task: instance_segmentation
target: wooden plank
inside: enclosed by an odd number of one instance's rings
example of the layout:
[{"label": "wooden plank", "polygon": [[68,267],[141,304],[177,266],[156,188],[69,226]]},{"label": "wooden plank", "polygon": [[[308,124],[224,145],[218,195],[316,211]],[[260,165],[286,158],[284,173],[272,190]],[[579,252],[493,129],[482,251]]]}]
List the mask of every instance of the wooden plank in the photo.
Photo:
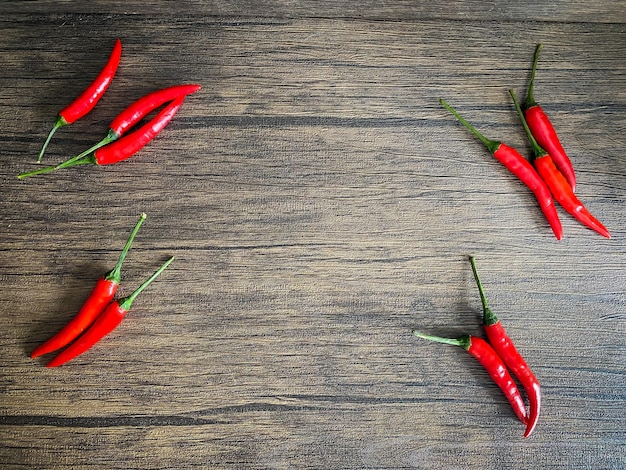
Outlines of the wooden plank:
[{"label": "wooden plank", "polygon": [[[0,3],[0,13],[37,13],[63,20],[62,26],[94,24],[127,15],[136,15],[153,17],[164,23],[170,23],[178,18],[201,15],[220,17],[222,22],[238,21],[235,17],[304,18],[343,18],[351,21],[368,20],[397,22],[429,19],[467,21],[508,21],[525,22],[529,21],[583,23],[623,23],[626,19],[623,3],[618,0],[595,1],[575,0],[564,2],[488,2],[480,0],[451,0],[435,5],[428,1],[400,0],[390,3],[368,0],[359,2],[323,0],[298,2],[270,1],[242,1],[232,0],[213,2],[199,0],[180,2],[143,2],[139,0],[95,0],[86,5],[70,2],[63,3],[62,8],[53,0],[40,0],[28,2],[10,0]],[[97,19],[89,15],[106,15]]]},{"label": "wooden plank", "polygon": [[[163,3],[132,15],[75,14],[74,5],[52,8],[48,2],[37,2],[3,17],[0,30],[2,147],[0,201],[3,229],[0,239],[0,368],[0,460],[5,468],[503,468],[622,467],[624,462],[625,329],[624,154],[625,53],[622,20],[590,15],[615,6],[611,2],[568,3],[552,21],[543,5],[534,22],[519,22],[525,3],[493,10],[492,21],[455,20],[452,7],[435,16],[401,2],[393,12],[363,9],[374,22],[352,17],[342,2],[298,5],[260,13],[261,4],[232,5],[228,15],[207,3],[185,5],[168,17]],[[506,91],[512,86],[524,94],[534,45],[545,42],[535,93],[554,120],[578,170],[578,195],[612,232],[613,240],[604,240],[560,211],[566,239],[555,241],[530,192],[512,177],[437,102],[443,96],[487,135],[529,151]],[[123,38],[124,54],[117,78],[97,108],[83,122],[59,131],[45,159],[51,164],[82,150],[101,135],[114,114],[147,91],[180,82],[200,82],[204,90],[190,98],[162,135],[133,159],[110,168],[82,167],[20,182],[15,175],[29,169],[58,109],[70,101],[99,70],[115,37]],[[537,432],[527,442],[504,397],[476,363],[461,350],[412,338],[413,327],[441,335],[480,334],[480,304],[466,256],[474,253],[491,303],[542,382],[546,402]],[[112,266],[139,212],[149,213],[125,265],[120,295],[126,295],[171,254],[177,259],[135,303],[128,319],[100,345],[61,369],[51,370],[27,357],[33,348],[60,328],[80,306],[97,277]],[[116,3],[94,2],[96,13]],[[585,13],[594,21],[581,23],[574,18]]]}]

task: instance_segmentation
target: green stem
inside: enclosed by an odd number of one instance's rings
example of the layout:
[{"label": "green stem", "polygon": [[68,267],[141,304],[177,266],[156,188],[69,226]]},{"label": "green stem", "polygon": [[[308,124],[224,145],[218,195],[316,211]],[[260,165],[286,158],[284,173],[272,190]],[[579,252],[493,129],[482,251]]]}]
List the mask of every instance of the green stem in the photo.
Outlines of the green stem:
[{"label": "green stem", "polygon": [[71,167],[83,164],[98,164],[95,158],[95,154],[92,153],[78,158],[78,156],[71,158],[57,165],[43,168],[29,172],[23,173],[18,175],[18,179],[24,179],[24,178],[47,173],[60,169]]},{"label": "green stem", "polygon": [[103,139],[88,149],[69,160],[73,159],[77,160],[85,156],[94,152],[98,149],[116,140],[121,136],[111,129],[109,129],[107,133]]},{"label": "green stem", "polygon": [[130,295],[118,301],[119,306],[126,311],[130,310],[132,303],[135,299],[149,284],[153,282],[160,273],[173,261],[174,257],[171,257],[149,278]]},{"label": "green stem", "polygon": [[458,346],[468,350],[471,344],[470,336],[466,335],[458,338],[448,338],[431,335],[420,332],[415,330],[413,333],[414,336],[436,342]]},{"label": "green stem", "polygon": [[468,129],[488,148],[491,153],[495,153],[495,152],[502,143],[488,139],[483,135],[468,122],[453,108],[443,99],[440,99],[439,101],[441,105],[445,107],[449,111]]},{"label": "green stem", "polygon": [[534,55],[533,64],[531,72],[530,82],[528,87],[526,99],[524,107],[527,109],[538,104],[534,101],[534,83],[537,66],[538,62],[539,54],[542,48],[542,44],[541,43],[537,45]]},{"label": "green stem", "polygon": [[[93,146],[79,154],[55,166],[51,166],[18,175],[18,179],[22,179],[28,177],[51,172],[59,169],[66,168],[82,164],[96,164],[95,156],[94,152],[98,149],[118,139],[120,135],[111,129],[109,130],[103,139]],[[54,131],[64,124],[58,125],[59,119],[48,138],[40,155],[40,159]]]},{"label": "green stem", "polygon": [[140,228],[143,222],[147,217],[145,213],[142,213],[139,219],[129,237],[122,251],[114,268],[105,276],[105,280],[114,282],[118,284],[121,282],[121,268],[127,254],[132,244],[134,239]]},{"label": "green stem", "polygon": [[59,128],[63,126],[68,124],[66,120],[62,116],[58,116],[58,117],[53,127],[49,133],[40,152],[38,156],[37,163],[40,163],[47,147],[52,137]]},{"label": "green stem", "polygon": [[487,326],[489,326],[497,323],[499,320],[489,307],[485,293],[477,271],[474,257],[470,256],[469,258],[471,265],[475,281],[477,285],[481,299],[482,304],[483,308],[483,323]]},{"label": "green stem", "polygon": [[519,116],[526,133],[529,139],[535,158],[539,158],[548,154],[544,149],[540,147],[533,135],[528,125],[523,112],[517,100],[515,95],[514,90],[510,89],[509,92],[512,98],[517,112]]}]

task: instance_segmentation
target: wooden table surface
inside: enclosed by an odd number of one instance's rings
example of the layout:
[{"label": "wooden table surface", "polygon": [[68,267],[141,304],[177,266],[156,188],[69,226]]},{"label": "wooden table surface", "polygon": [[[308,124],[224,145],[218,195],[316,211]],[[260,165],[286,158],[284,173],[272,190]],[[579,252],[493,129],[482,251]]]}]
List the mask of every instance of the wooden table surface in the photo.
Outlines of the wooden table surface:
[{"label": "wooden table surface", "polygon": [[[2,157],[0,161],[0,467],[5,468],[181,469],[186,468],[481,468],[626,468],[626,208],[626,11],[621,0],[554,2],[515,1],[387,2],[364,1],[110,2],[7,1],[0,4],[0,106]],[[530,156],[530,149],[507,92],[512,87],[525,96],[534,47],[544,43],[534,94],[554,122],[578,173],[577,196],[613,233],[610,241],[583,227],[559,207],[565,238],[556,241],[530,192],[437,102],[443,96],[489,138],[503,140]],[[108,167],[83,166],[21,181],[16,174],[36,168],[35,158],[56,116],[97,75],[118,36],[123,42],[122,61],[113,83],[93,112],[73,125],[58,130],[43,161],[52,165],[80,152],[102,136],[114,115],[148,91],[179,83],[201,83],[204,89],[188,98],[170,125],[133,159]],[[478,363],[461,349],[415,338],[413,328],[445,336],[482,335],[480,301],[467,256],[474,255],[491,305],[541,381],[544,399],[539,425],[528,440],[501,392]],[[99,276],[111,268],[140,212],[148,214],[124,265],[120,296],[128,295],[170,255],[175,262],[136,300],[126,320],[97,346],[59,369],[44,368],[49,356],[30,360],[29,353],[73,317]]]}]

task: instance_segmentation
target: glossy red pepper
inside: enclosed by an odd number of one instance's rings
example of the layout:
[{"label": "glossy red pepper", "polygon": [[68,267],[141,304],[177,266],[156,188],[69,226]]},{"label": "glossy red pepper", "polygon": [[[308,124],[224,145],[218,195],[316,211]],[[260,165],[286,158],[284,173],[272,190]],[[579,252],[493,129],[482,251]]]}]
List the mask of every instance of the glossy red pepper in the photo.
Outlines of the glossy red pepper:
[{"label": "glossy red pepper", "polygon": [[559,202],[564,209],[580,222],[607,238],[611,238],[610,233],[602,223],[596,219],[575,195],[571,187],[561,172],[556,167],[551,157],[551,155],[538,145],[529,128],[523,113],[513,91],[509,90],[519,116],[521,120],[532,147],[534,156],[533,163],[539,174],[547,185],[555,199]]},{"label": "glossy red pepper", "polygon": [[152,111],[168,102],[188,95],[196,92],[201,89],[200,85],[190,84],[192,85],[178,85],[158,90],[150,93],[142,97],[133,103],[124,110],[111,122],[108,130],[104,138],[96,144],[75,157],[73,157],[77,160],[112,142],[117,140],[123,136],[125,132],[137,124],[147,115]]},{"label": "glossy red pepper", "polygon": [[528,397],[530,404],[526,431],[523,437],[527,437],[532,433],[536,426],[539,417],[541,404],[541,391],[539,382],[529,366],[517,349],[497,317],[490,309],[478,274],[474,258],[470,256],[470,261],[475,280],[479,291],[483,308],[483,322],[485,331],[490,344],[506,365],[512,372],[522,385]]},{"label": "glossy red pepper", "polygon": [[135,131],[107,145],[79,158],[74,157],[57,165],[17,175],[20,179],[61,169],[84,164],[106,165],[113,164],[126,159],[132,156],[152,140],[169,123],[183,103],[185,97],[181,97],[174,100],[159,112],[155,117]]},{"label": "glossy red pepper", "polygon": [[530,81],[524,106],[524,113],[529,127],[538,144],[549,153],[555,165],[563,175],[572,189],[575,192],[576,180],[575,172],[572,163],[564,149],[556,132],[550,120],[540,105],[535,102],[534,95],[534,82],[538,59],[542,44],[539,43],[535,51]]},{"label": "glossy red pepper", "polygon": [[501,162],[504,166],[522,181],[534,194],[544,215],[550,226],[557,240],[561,240],[563,235],[562,227],[550,192],[545,183],[533,167],[517,150],[502,143],[488,139],[479,132],[453,109],[445,100],[441,99],[440,103],[449,111],[482,142],[497,160]]},{"label": "glossy red pepper", "polygon": [[138,221],[130,235],[122,251],[114,268],[98,280],[94,288],[77,314],[66,326],[50,339],[38,347],[32,352],[30,357],[34,358],[51,352],[67,345],[82,333],[96,318],[112,300],[119,286],[121,279],[121,268],[127,254],[138,231],[146,217],[146,213],[142,213]]},{"label": "glossy red pepper", "polygon": [[433,341],[462,347],[480,363],[486,370],[494,381],[502,391],[512,407],[516,415],[521,422],[525,424],[527,423],[526,409],[522,398],[516,385],[508,371],[503,361],[489,344],[484,340],[475,336],[467,335],[455,339],[429,335],[414,330],[413,334],[418,337]]},{"label": "glossy red pepper", "polygon": [[136,290],[129,296],[119,300],[110,303],[102,313],[98,316],[94,322],[85,333],[48,363],[45,367],[57,367],[67,362],[88,350],[105,336],[115,329],[123,319],[130,309],[135,298],[175,259],[172,257],[165,263],[148,279]]},{"label": "glossy red pepper", "polygon": [[146,124],[135,131],[114,142],[94,151],[90,163],[94,163],[100,165],[106,165],[113,164],[126,159],[135,154],[156,137],[166,126],[171,120],[182,105],[184,101],[184,97],[179,97],[170,103],[151,120]]},{"label": "glossy red pepper", "polygon": [[72,103],[59,112],[58,117],[45,142],[39,154],[37,162],[40,162],[51,139],[54,134],[60,127],[71,124],[81,118],[92,110],[108,88],[117,70],[121,57],[122,48],[121,41],[117,39],[106,65],[102,69],[96,78]]}]

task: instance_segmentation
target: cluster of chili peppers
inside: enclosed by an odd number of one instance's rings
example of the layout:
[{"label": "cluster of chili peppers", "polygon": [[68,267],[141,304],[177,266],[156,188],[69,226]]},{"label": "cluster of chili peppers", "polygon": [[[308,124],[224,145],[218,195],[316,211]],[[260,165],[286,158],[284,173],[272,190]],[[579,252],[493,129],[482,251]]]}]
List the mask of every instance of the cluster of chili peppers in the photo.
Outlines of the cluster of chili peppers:
[{"label": "cluster of chili peppers", "polygon": [[[181,106],[186,96],[199,90],[202,86],[193,84],[184,84],[170,87],[151,92],[136,101],[124,110],[112,121],[106,134],[102,140],[87,150],[59,164],[20,174],[19,179],[83,164],[107,165],[116,163],[132,156],[157,136],[164,127],[169,123]],[[121,43],[118,38],[107,63],[93,82],[69,105],[61,111],[40,152],[37,162],[39,163],[54,133],[61,127],[74,123],[92,110],[104,94],[116,73],[121,57]],[[139,123],[151,112],[160,106],[164,106],[157,114],[137,129],[126,135],[124,134]]]},{"label": "cluster of chili peppers", "polygon": [[[585,207],[574,194],[576,179],[574,169],[548,117],[534,99],[534,82],[541,43],[536,48],[524,110],[518,103],[513,90],[509,90],[533,150],[532,164],[515,149],[501,142],[488,139],[477,130],[443,99],[439,102],[448,110],[484,144],[494,157],[522,181],[534,194],[556,238],[561,240],[563,233],[553,198],[578,220],[609,239],[611,234]],[[458,338],[446,338],[413,331],[414,335],[421,338],[462,347],[484,367],[505,395],[518,419],[526,426],[524,437],[528,437],[536,427],[541,407],[541,392],[539,382],[524,359],[518,351],[499,320],[489,307],[476,267],[474,257],[469,257],[483,308],[483,324],[487,340],[471,335],[465,335]],[[67,347],[48,363],[46,367],[57,367],[84,353],[114,329],[124,319],[136,297],[174,260],[172,256],[130,295],[118,300],[114,298],[121,281],[121,267],[146,215],[142,213],[124,247],[113,269],[101,277],[75,317],[55,335],[32,352],[31,359]],[[183,103],[186,96],[199,90],[201,86],[191,84],[168,87],[149,93],[130,105],[113,120],[102,140],[78,155],[58,164],[18,175],[19,179],[83,164],[108,165],[127,159],[149,143],[172,119]],[[92,110],[108,88],[117,70],[121,58],[122,44],[118,38],[107,62],[95,80],[69,105],[61,110],[38,156],[40,162],[52,137],[59,128],[74,123]],[[125,133],[138,124],[150,113],[159,107],[163,107],[154,117],[131,133]],[[528,411],[511,372],[524,389],[529,402]]]},{"label": "cluster of chili peppers", "polygon": [[46,367],[57,367],[67,362],[88,350],[116,327],[123,319],[137,296],[173,261],[173,257],[169,258],[156,272],[145,281],[130,295],[121,299],[113,300],[121,281],[121,267],[137,233],[146,217],[143,212],[130,235],[113,269],[98,279],[95,286],[74,318],[54,336],[34,350],[29,357],[34,358],[57,350],[63,347],[68,346],[46,365]]},{"label": "cluster of chili peppers", "polygon": [[523,182],[534,194],[544,215],[558,240],[562,240],[563,234],[562,226],[554,203],[554,199],[578,221],[607,238],[611,238],[609,231],[601,222],[597,220],[574,194],[576,179],[572,163],[563,148],[556,132],[547,115],[534,99],[534,83],[541,43],[535,51],[529,86],[523,111],[516,99],[513,90],[509,90],[531,144],[534,156],[532,164],[515,149],[501,142],[488,139],[464,119],[443,98],[439,102],[449,111],[483,143],[494,156],[500,162]]},{"label": "cluster of chili peppers", "polygon": [[[417,331],[412,332],[415,336],[433,341],[459,346],[479,361],[502,391],[511,405],[517,417],[526,427],[524,437],[530,436],[536,426],[539,417],[541,402],[541,395],[540,384],[525,360],[518,351],[499,320],[489,307],[476,267],[474,257],[469,257],[476,284],[477,284],[483,308],[483,325],[488,341],[472,335],[465,335],[458,338],[447,338],[430,335]],[[528,413],[521,395],[509,370],[514,374],[524,389],[529,401],[529,408]]]}]

